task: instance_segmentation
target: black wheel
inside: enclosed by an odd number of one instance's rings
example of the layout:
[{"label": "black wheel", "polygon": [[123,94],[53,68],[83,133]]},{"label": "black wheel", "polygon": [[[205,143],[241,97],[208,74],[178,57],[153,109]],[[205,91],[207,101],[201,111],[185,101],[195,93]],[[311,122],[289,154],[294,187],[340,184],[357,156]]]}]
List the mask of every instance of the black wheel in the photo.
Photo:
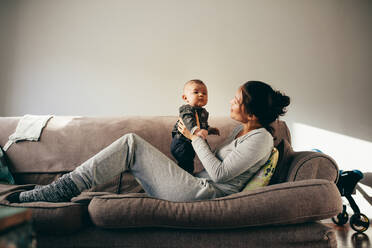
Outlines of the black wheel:
[{"label": "black wheel", "polygon": [[349,217],[346,211],[343,211],[343,212],[339,214],[335,217],[332,217],[332,221],[339,226],[342,226],[347,223],[347,222],[349,218]]},{"label": "black wheel", "polygon": [[369,219],[364,214],[360,213],[357,213],[353,215],[352,216],[350,219],[350,225],[352,229],[360,233],[361,233],[367,230],[369,226]]}]

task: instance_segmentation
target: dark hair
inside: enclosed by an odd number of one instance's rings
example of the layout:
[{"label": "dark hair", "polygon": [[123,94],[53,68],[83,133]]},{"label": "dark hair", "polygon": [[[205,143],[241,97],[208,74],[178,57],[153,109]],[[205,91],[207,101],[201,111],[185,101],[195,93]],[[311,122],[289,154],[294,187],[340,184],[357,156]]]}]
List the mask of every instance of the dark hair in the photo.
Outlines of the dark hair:
[{"label": "dark hair", "polygon": [[188,86],[190,84],[194,83],[198,85],[202,85],[202,86],[206,87],[206,86],[202,80],[198,79],[194,79],[187,81],[184,85],[183,91],[184,89],[185,91],[186,86]]},{"label": "dark hair", "polygon": [[205,85],[203,81],[199,79],[191,79],[193,80],[189,80],[187,83],[193,82],[194,83],[198,84]]},{"label": "dark hair", "polygon": [[283,116],[286,112],[286,108],[290,103],[290,98],[279,91],[275,91],[271,86],[263,82],[257,81],[249,81],[241,86],[242,94],[242,103],[244,107],[246,114],[253,114],[257,117],[260,124],[271,133],[273,132],[273,128],[269,125],[276,120],[279,116]]}]

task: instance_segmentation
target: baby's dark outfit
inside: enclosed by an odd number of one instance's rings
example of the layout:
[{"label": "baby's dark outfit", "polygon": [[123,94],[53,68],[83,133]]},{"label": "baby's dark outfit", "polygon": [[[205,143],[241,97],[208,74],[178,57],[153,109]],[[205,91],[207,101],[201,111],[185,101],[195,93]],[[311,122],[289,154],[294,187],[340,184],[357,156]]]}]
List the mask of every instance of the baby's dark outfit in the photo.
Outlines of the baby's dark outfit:
[{"label": "baby's dark outfit", "polygon": [[[191,141],[178,131],[177,125],[178,127],[178,120],[172,131],[172,135],[171,152],[174,158],[176,159],[179,166],[191,174],[193,173],[194,169],[194,164],[195,152],[192,146]],[[208,121],[209,114],[205,108],[199,107],[194,107],[187,104],[183,105],[179,108],[179,117],[181,117],[187,129],[193,133],[197,127],[197,121],[196,123],[195,113],[197,113],[199,118],[200,129],[204,129],[208,130],[209,126]]]}]

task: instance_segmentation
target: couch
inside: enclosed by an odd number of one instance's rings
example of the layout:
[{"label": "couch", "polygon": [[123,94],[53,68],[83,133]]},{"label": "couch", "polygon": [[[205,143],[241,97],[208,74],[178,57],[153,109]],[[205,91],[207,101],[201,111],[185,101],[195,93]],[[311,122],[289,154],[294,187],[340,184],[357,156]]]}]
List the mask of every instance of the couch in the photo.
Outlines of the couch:
[{"label": "couch", "polygon": [[[157,116],[100,117],[54,116],[43,130],[38,142],[24,141],[12,145],[7,152],[10,163],[9,168],[16,181],[16,185],[0,184],[0,205],[27,208],[32,209],[32,218],[38,247],[236,247],[337,247],[335,233],[320,221],[336,215],[342,210],[341,196],[335,184],[338,178],[338,168],[334,160],[325,154],[309,151],[296,152],[292,150],[290,131],[284,121],[277,121],[272,124],[274,128],[274,145],[279,149],[279,161],[270,185],[211,200],[191,202],[172,202],[149,197],[129,172],[125,172],[103,185],[99,185],[64,203],[35,202],[31,203],[9,203],[6,197],[17,191],[31,189],[35,186],[49,183],[70,171],[121,136],[127,133],[137,133],[171,158],[170,150],[171,130],[178,117],[174,116],[163,117]],[[226,117],[210,118],[210,125],[220,128],[221,136],[208,136],[209,143],[213,150],[238,123]],[[4,146],[10,136],[15,130],[20,117],[0,117],[0,145]],[[202,166],[196,157],[196,171],[202,170]]]}]

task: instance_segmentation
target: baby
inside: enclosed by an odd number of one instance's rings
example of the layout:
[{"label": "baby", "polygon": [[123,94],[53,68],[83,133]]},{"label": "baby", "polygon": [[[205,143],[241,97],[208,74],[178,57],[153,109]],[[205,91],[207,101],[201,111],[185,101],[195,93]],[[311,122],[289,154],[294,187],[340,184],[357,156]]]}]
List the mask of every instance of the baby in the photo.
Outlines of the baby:
[{"label": "baby", "polygon": [[[219,131],[217,128],[209,127],[208,122],[208,118],[209,114],[206,109],[202,108],[208,103],[208,94],[206,85],[200,80],[195,79],[187,82],[184,86],[182,97],[182,99],[187,103],[179,108],[179,114],[188,130],[192,133],[206,139],[208,134],[212,134],[219,135]],[[195,152],[190,141],[177,130],[178,120],[172,131],[171,153],[177,161],[179,166],[191,174],[194,172],[194,164]],[[195,114],[197,113],[200,125],[200,129],[197,125]]]}]

